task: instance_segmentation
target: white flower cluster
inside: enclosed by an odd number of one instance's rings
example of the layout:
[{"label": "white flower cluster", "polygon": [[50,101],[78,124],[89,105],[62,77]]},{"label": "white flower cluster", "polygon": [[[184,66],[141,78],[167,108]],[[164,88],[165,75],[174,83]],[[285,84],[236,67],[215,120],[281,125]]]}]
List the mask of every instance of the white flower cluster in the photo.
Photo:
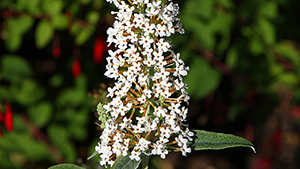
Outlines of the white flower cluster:
[{"label": "white flower cluster", "polygon": [[179,13],[179,9],[178,5],[171,2],[164,4],[159,0],[105,0],[114,4],[120,11],[111,13],[116,15],[113,27],[107,30],[109,44],[114,44],[116,51],[109,50],[108,62],[105,75],[116,80],[114,87],[108,88],[108,92],[107,96],[112,98],[111,102],[103,106],[102,113],[110,117],[103,122],[105,126],[98,144],[95,148],[101,159],[100,165],[112,165],[115,159],[121,155],[125,156],[129,155],[131,160],[140,160],[141,153],[148,155],[158,155],[164,159],[170,150],[176,150],[181,151],[184,156],[191,151],[187,143],[192,140],[193,133],[181,124],[186,118],[188,109],[184,106],[184,102],[188,103],[189,97],[186,91],[186,84],[182,82],[182,77],[187,75],[188,68],[180,58],[180,53],[176,54],[172,51],[170,42],[166,41],[163,37],[167,37],[177,32],[184,33],[180,20],[176,17]]}]

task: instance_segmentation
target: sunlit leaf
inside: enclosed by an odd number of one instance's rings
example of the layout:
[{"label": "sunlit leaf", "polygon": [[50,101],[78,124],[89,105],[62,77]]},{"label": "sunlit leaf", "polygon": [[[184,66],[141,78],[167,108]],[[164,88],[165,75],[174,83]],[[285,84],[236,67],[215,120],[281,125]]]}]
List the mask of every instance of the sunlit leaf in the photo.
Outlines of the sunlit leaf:
[{"label": "sunlit leaf", "polygon": [[87,14],[86,19],[92,24],[96,24],[99,20],[100,16],[99,12],[95,11],[91,11]]},{"label": "sunlit leaf", "polygon": [[260,33],[264,41],[267,45],[273,45],[275,43],[276,39],[276,34],[274,26],[271,22],[265,19],[259,19],[258,22],[258,28],[260,29]]},{"label": "sunlit leaf", "polygon": [[13,52],[18,50],[22,43],[23,34],[27,32],[32,26],[34,22],[33,18],[25,14],[25,15],[22,16],[17,18],[11,18],[7,20],[7,29],[8,33],[6,38],[5,39],[5,44],[8,50],[12,51]]},{"label": "sunlit leaf", "polygon": [[93,27],[89,26],[91,27],[84,28],[80,30],[76,36],[75,42],[77,45],[81,45],[83,44],[90,38],[94,31]]},{"label": "sunlit leaf", "polygon": [[241,137],[236,136],[229,134],[218,133],[205,131],[201,130],[194,130],[195,134],[193,143],[190,145],[192,146],[194,150],[218,150],[227,148],[240,147],[248,147],[252,149],[255,153],[254,145],[252,143],[245,139]]},{"label": "sunlit leaf", "polygon": [[42,9],[47,13],[53,15],[55,15],[59,13],[63,10],[64,6],[64,1],[62,0],[43,0],[42,3]]},{"label": "sunlit leaf", "polygon": [[54,28],[60,30],[66,29],[69,21],[68,22],[68,18],[63,14],[58,14],[53,16],[51,21]]},{"label": "sunlit leaf", "polygon": [[36,28],[35,35],[35,41],[37,48],[41,49],[45,47],[51,40],[54,33],[54,30],[50,22],[43,20],[41,20],[38,24]]}]

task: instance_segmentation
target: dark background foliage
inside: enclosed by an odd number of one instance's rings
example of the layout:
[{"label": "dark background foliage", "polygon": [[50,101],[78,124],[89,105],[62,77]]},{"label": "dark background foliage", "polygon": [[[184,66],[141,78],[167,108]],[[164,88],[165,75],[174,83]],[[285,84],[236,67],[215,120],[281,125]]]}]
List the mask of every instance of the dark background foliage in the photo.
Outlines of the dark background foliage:
[{"label": "dark background foliage", "polygon": [[[257,150],[257,155],[245,148],[237,148],[218,151],[207,151],[193,152],[186,158],[177,153],[170,153],[165,161],[153,156],[151,163],[152,168],[162,168],[166,169],[179,168],[229,169],[238,168],[258,169],[279,168],[299,168],[299,151],[300,139],[299,135],[300,101],[300,53],[299,49],[300,37],[299,31],[300,23],[299,12],[300,2],[296,0],[177,0],[181,9],[180,17],[186,32],[184,35],[177,34],[171,37],[174,51],[180,52],[183,59],[190,68],[189,74],[185,79],[191,99],[189,113],[187,122],[190,128],[234,134],[241,136],[253,142]],[[87,162],[86,158],[92,153],[100,132],[96,125],[95,107],[98,102],[106,100],[105,95],[106,88],[114,82],[104,76],[107,52],[106,30],[112,23],[114,19],[110,12],[114,7],[102,0],[0,0],[0,127],[1,131],[0,144],[0,168],[46,168],[57,163],[68,162],[89,168],[97,168],[97,158]]]}]

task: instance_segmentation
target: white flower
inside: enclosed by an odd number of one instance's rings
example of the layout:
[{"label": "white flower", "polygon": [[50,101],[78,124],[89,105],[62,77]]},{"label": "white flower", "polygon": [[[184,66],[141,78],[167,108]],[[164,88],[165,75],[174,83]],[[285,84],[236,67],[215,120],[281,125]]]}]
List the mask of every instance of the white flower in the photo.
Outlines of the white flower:
[{"label": "white flower", "polygon": [[109,86],[107,96],[111,101],[104,105],[100,113],[105,114],[109,120],[104,121],[105,125],[99,143],[94,149],[101,156],[100,164],[104,166],[113,164],[115,159],[121,155],[125,156],[130,153],[129,159],[139,161],[141,153],[157,155],[164,159],[170,150],[181,150],[183,156],[192,151],[188,146],[187,142],[192,141],[193,133],[187,129],[183,130],[182,123],[186,120],[188,109],[181,103],[185,101],[188,103],[189,97],[186,91],[187,87],[182,78],[186,76],[189,69],[180,58],[180,54],[173,51],[171,47],[171,43],[164,38],[170,36],[176,32],[185,33],[178,17],[179,9],[178,5],[171,2],[167,4],[163,4],[161,0],[133,0],[129,1],[119,0],[106,0],[107,2],[112,3],[117,7],[118,11],[110,12],[116,17],[112,27],[107,30],[108,37],[107,42],[118,48],[114,51],[109,49],[107,59],[106,71],[104,75],[115,80],[113,88]]},{"label": "white flower", "polygon": [[140,156],[141,152],[134,150],[130,153],[132,154],[128,157],[132,160],[140,161],[138,160],[140,160]]}]

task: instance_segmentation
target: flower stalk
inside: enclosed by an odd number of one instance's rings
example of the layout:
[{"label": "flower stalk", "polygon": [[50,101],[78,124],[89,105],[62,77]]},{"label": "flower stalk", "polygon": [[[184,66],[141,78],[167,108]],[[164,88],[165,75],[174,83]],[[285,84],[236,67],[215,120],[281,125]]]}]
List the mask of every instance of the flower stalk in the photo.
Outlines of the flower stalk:
[{"label": "flower stalk", "polygon": [[171,43],[165,39],[176,32],[183,34],[184,30],[181,26],[180,19],[176,17],[179,13],[179,7],[170,0],[167,4],[163,4],[161,0],[106,0],[107,2],[112,3],[118,8],[119,12],[112,12],[115,16],[115,21],[112,27],[107,30],[108,36],[107,42],[114,45],[115,50],[109,50],[109,57],[106,58],[107,62],[105,75],[109,78],[113,78],[115,81],[113,88],[109,87],[107,97],[111,97],[111,101],[105,105],[99,104],[97,109],[103,130],[98,144],[95,148],[96,152],[100,155],[100,164],[104,166],[113,165],[117,157],[129,155],[129,159],[138,161],[142,158],[143,168],[147,166],[143,158],[147,158],[146,162],[147,164],[151,155],[158,155],[164,159],[170,150],[180,150],[184,156],[191,151],[187,144],[192,138],[193,134],[183,123],[186,119],[188,109],[184,105],[188,104],[189,97],[186,91],[186,85],[183,81],[183,77],[187,75],[188,68],[180,58],[180,54],[174,52],[171,48]]}]

